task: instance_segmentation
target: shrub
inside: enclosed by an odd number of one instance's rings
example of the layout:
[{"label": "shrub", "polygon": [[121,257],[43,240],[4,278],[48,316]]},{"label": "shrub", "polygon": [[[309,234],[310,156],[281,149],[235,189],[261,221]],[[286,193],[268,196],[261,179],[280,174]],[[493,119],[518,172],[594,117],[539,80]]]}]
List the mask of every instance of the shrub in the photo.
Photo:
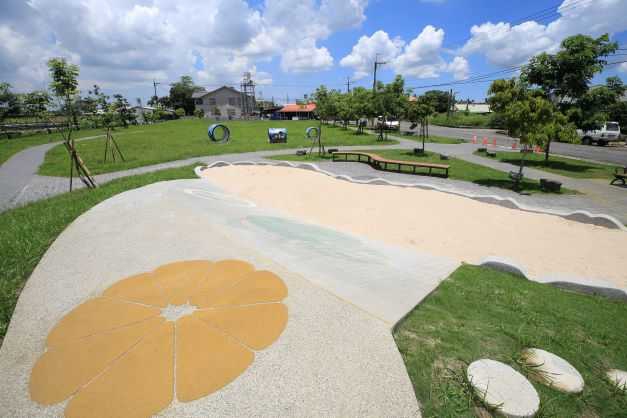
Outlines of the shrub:
[{"label": "shrub", "polygon": [[177,108],[175,111],[176,116],[179,118],[184,117],[185,115],[185,110],[182,108]]},{"label": "shrub", "polygon": [[194,111],[194,115],[198,118],[200,119],[204,117],[204,110],[202,109],[197,109]]}]

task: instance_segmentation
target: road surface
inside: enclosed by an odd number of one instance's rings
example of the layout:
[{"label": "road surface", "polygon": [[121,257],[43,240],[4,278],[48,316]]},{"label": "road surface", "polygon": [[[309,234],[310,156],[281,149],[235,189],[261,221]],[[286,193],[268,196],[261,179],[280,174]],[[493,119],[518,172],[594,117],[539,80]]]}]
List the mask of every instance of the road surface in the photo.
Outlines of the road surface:
[{"label": "road surface", "polygon": [[[609,146],[605,147],[595,146],[589,146],[561,143],[553,143],[551,147],[553,153],[578,158],[620,165],[627,166],[627,146]],[[476,135],[480,141],[483,137],[488,137],[492,141],[495,137],[498,143],[508,145],[515,140],[508,136],[497,133],[497,130],[489,129],[459,128],[451,128],[431,125],[428,130],[432,135],[470,140]]]}]

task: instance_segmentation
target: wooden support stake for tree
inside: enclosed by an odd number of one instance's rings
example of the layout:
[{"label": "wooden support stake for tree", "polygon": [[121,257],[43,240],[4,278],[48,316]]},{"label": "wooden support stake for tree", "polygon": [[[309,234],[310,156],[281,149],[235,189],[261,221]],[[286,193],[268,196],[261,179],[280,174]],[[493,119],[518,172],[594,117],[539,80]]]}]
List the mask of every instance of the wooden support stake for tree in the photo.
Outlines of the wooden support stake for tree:
[{"label": "wooden support stake for tree", "polygon": [[111,132],[111,128],[107,126],[105,146],[104,161],[106,164],[109,153],[111,158],[115,163],[116,160],[116,153],[120,157],[122,161],[126,161],[120,149]]},{"label": "wooden support stake for tree", "polygon": [[64,144],[69,154],[70,158],[70,192],[72,191],[73,185],[74,170],[75,168],[79,178],[84,183],[86,187],[92,189],[97,187],[95,180],[78,154],[73,140],[69,139],[69,134],[68,139],[64,140]]}]

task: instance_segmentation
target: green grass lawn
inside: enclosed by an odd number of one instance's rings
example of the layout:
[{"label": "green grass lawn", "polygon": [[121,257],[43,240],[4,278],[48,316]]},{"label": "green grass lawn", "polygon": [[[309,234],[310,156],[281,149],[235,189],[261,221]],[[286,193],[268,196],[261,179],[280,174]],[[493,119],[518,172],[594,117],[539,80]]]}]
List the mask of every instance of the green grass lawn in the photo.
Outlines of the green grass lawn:
[{"label": "green grass lawn", "polygon": [[[513,185],[507,173],[452,157],[448,160],[442,161],[438,154],[428,152],[423,156],[414,155],[412,151],[408,150],[394,149],[388,149],[384,150],[377,150],[373,152],[385,158],[398,160],[417,161],[428,163],[445,164],[450,165],[449,178],[457,180],[467,181],[484,186],[511,189]],[[330,156],[319,157],[315,154],[304,156],[293,155],[295,154],[272,157],[271,159],[293,161],[303,161],[330,160]],[[521,184],[521,192],[526,193],[543,193],[537,180],[526,179]],[[561,194],[573,194],[578,192],[571,190],[562,188]],[[404,168],[403,171],[410,172],[410,168]]]},{"label": "green grass lawn", "polygon": [[[114,136],[127,161],[103,162],[105,139],[99,139],[77,143],[78,152],[92,174],[106,173],[193,157],[255,151],[292,148],[310,146],[310,141],[305,138],[305,129],[310,126],[317,126],[318,121],[229,121],[223,122],[231,131],[231,143],[221,145],[210,142],[207,136],[207,128],[212,122],[205,119],[187,119],[140,127],[142,132],[132,135],[126,135],[123,128],[115,130]],[[336,127],[324,126],[323,131],[323,143],[327,146],[350,145],[378,145],[383,143],[376,141],[376,137],[369,135],[356,135],[354,131]],[[48,152],[42,165],[39,170],[39,174],[54,176],[68,176],[68,156],[64,146],[57,146]],[[268,127],[286,127],[288,131],[288,144],[268,144],[267,131]],[[384,144],[398,143],[395,141],[389,141]]]},{"label": "green grass lawn", "polygon": [[[548,163],[544,163],[544,154],[537,154],[528,154],[525,158],[525,167],[537,169],[572,178],[613,179],[613,175],[614,171],[617,166],[600,164],[569,158],[551,155]],[[521,154],[513,152],[497,152],[496,160],[503,162],[516,165],[520,165]],[[474,152],[477,155],[488,158],[485,153]]]},{"label": "green grass lawn", "polygon": [[605,380],[604,373],[610,368],[627,369],[627,303],[572,293],[486,268],[462,266],[446,280],[396,327],[394,336],[405,363],[417,397],[423,407],[423,417],[475,417],[472,397],[464,378],[466,366],[477,359],[488,358],[506,363],[529,377],[529,368],[521,367],[518,361],[524,348],[541,348],[565,358],[582,374],[586,385],[583,393],[578,395],[564,394],[533,381],[541,399],[541,411],[536,417],[624,417],[627,410],[627,394],[617,390]]},{"label": "green grass lawn", "polygon": [[494,125],[494,119],[492,115],[478,114],[470,114],[466,115],[465,112],[454,112],[448,119],[446,113],[434,115],[430,120],[430,122],[435,125],[452,127],[465,126],[483,128],[498,127]]},{"label": "green grass lawn", "polygon": [[[0,165],[2,164],[15,154],[27,148],[48,143],[62,141],[61,133],[55,133],[49,134],[41,133],[39,134],[31,135],[8,139],[0,139]],[[104,132],[100,129],[84,129],[73,133],[74,138],[78,139],[86,137],[100,135]]]},{"label": "green grass lawn", "polygon": [[102,201],[121,192],[160,181],[188,178],[196,178],[193,170],[194,166],[189,166],[118,179],[102,185],[94,190],[80,190],[33,203],[19,208],[0,213],[0,285],[0,344],[4,336],[20,292],[31,273],[47,249],[62,231],[81,214]]},{"label": "green grass lawn", "polygon": [[[449,144],[461,144],[465,142],[464,140],[438,136],[430,135],[425,141],[425,143]],[[405,135],[404,133],[403,138],[413,140],[422,143],[422,140],[418,136],[414,134],[410,135]]]}]

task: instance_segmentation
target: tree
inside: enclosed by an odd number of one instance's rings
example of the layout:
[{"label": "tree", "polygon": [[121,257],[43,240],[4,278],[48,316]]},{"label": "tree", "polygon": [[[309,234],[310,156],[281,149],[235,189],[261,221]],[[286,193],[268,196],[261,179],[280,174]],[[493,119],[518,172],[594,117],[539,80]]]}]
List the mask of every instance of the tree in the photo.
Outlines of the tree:
[{"label": "tree", "polygon": [[49,72],[52,80],[50,85],[52,92],[56,97],[62,110],[65,113],[67,120],[66,128],[62,130],[62,137],[71,159],[70,186],[70,191],[72,190],[73,168],[75,167],[80,178],[88,188],[95,188],[96,184],[88,170],[78,155],[72,135],[73,127],[72,120],[76,121],[76,105],[78,94],[78,84],[79,66],[69,63],[63,58],[53,58],[48,61]]},{"label": "tree", "polygon": [[551,141],[555,139],[561,139],[571,141],[576,135],[574,126],[568,123],[565,116],[560,113],[551,102],[540,96],[530,96],[524,99],[517,100],[507,107],[505,115],[509,127],[511,127],[513,135],[517,136],[525,146],[521,160],[519,174],[519,178],[522,178],[524,163],[524,158],[529,147],[535,145],[540,146],[547,150]]},{"label": "tree", "polygon": [[620,101],[610,106],[609,111],[609,120],[618,122],[620,124],[621,130],[623,134],[627,133],[627,102]]},{"label": "tree", "polygon": [[352,93],[342,94],[338,92],[333,92],[332,94],[336,103],[337,116],[343,123],[345,129],[347,128],[350,120],[356,119],[356,115],[354,107],[353,98]]},{"label": "tree", "polygon": [[523,67],[521,77],[525,82],[540,87],[546,98],[560,105],[568,101],[579,100],[589,91],[589,85],[595,74],[602,72],[607,64],[606,56],[615,53],[618,47],[617,43],[608,41],[610,37],[606,34],[596,39],[585,35],[577,35],[566,38],[561,44],[560,50],[555,54],[543,53],[531,58],[528,65]]},{"label": "tree", "polygon": [[328,122],[331,118],[335,118],[337,114],[337,91],[330,91],[323,85],[319,86],[314,93],[314,100],[316,103],[316,113],[322,122]]},{"label": "tree", "polygon": [[11,85],[8,83],[0,82],[0,104],[3,106],[0,106],[0,121],[4,119],[6,116],[17,113],[19,109],[19,103],[17,95],[11,91]]},{"label": "tree", "polygon": [[110,106],[110,110],[116,114],[116,119],[124,128],[128,128],[128,125],[135,120],[135,116],[130,107],[129,103],[126,98],[119,94],[115,94],[113,103]]},{"label": "tree", "polygon": [[23,100],[24,112],[30,116],[37,117],[43,117],[47,113],[51,98],[48,92],[43,90],[41,91],[35,91],[28,93],[24,95]]},{"label": "tree", "polygon": [[404,118],[414,124],[420,124],[421,128],[420,133],[420,137],[422,140],[422,150],[424,153],[425,147],[425,141],[429,135],[428,126],[429,122],[429,118],[435,111],[432,98],[421,96],[412,101],[408,100],[405,105],[404,114]]},{"label": "tree", "polygon": [[202,88],[194,84],[192,77],[188,76],[182,76],[178,82],[172,83],[169,93],[169,104],[176,108],[183,108],[187,115],[193,115],[195,105],[191,95],[196,91],[202,90]]},{"label": "tree", "polygon": [[424,97],[426,97],[431,103],[436,113],[445,113],[448,111],[449,107],[450,96],[449,92],[438,90],[431,90],[424,93]]},{"label": "tree", "polygon": [[359,123],[362,119],[366,119],[374,117],[374,110],[372,102],[373,98],[373,94],[370,90],[363,87],[358,87],[352,90],[352,104],[353,108],[354,116],[358,121],[358,129],[357,134],[363,134],[363,125],[360,125]]}]

